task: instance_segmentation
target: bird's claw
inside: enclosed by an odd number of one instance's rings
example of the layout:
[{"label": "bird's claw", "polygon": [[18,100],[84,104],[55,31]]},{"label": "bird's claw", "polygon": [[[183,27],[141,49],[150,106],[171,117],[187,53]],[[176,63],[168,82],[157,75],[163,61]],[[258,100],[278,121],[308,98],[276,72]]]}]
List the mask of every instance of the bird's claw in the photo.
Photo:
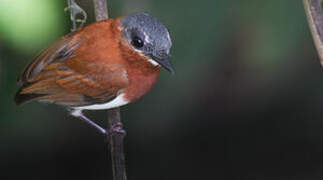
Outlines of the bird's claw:
[{"label": "bird's claw", "polygon": [[123,129],[123,125],[120,123],[115,123],[117,124],[113,124],[106,132],[107,137],[108,136],[112,136],[116,134],[120,134],[124,136],[126,135],[126,131]]},{"label": "bird's claw", "polygon": [[118,134],[124,137],[126,135],[126,131],[124,130],[122,125],[121,123],[117,123],[117,124],[112,125],[109,129],[105,131],[105,143],[109,143],[111,138],[117,134]]}]

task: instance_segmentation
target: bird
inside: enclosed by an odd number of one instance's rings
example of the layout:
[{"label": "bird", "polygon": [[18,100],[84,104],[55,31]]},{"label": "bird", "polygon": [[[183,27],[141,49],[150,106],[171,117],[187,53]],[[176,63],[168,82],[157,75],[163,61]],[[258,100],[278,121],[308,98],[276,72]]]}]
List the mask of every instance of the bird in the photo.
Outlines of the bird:
[{"label": "bird", "polygon": [[96,22],[68,34],[64,36],[44,50],[39,53],[27,66],[18,79],[18,83],[21,85],[14,98],[15,104],[20,105],[32,101],[39,101],[57,104],[66,107],[72,116],[78,117],[92,125],[103,133],[106,131],[83,114],[83,110],[103,110],[116,108],[134,102],[150,91],[157,81],[162,67],[174,74],[174,69],[170,61],[170,53],[172,45],[171,37],[167,27],[156,18],[147,13],[134,13],[129,15]]}]

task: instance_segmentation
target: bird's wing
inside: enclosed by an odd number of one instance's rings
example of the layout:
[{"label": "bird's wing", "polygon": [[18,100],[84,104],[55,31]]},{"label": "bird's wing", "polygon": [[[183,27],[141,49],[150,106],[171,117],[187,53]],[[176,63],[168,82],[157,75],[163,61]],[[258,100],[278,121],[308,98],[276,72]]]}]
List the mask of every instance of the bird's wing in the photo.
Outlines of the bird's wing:
[{"label": "bird's wing", "polygon": [[[22,82],[23,86],[16,95],[15,100],[18,105],[30,100],[42,100],[56,103],[68,106],[83,106],[95,103],[102,103],[110,101],[118,95],[118,93],[128,85],[127,75],[122,64],[116,63],[110,63],[94,61],[82,59],[82,54],[75,55],[78,48],[83,42],[72,34],[67,36],[66,36],[42,52],[29,64],[20,78],[20,82]],[[86,54],[86,51],[81,52]]]},{"label": "bird's wing", "polygon": [[49,64],[53,62],[58,60],[63,61],[73,56],[73,53],[77,47],[78,47],[81,42],[82,41],[77,38],[75,38],[74,33],[70,33],[58,41],[56,42],[46,49],[40,52],[28,66],[27,66],[22,74],[18,80],[18,82],[23,84],[26,83],[41,73],[42,69]]}]

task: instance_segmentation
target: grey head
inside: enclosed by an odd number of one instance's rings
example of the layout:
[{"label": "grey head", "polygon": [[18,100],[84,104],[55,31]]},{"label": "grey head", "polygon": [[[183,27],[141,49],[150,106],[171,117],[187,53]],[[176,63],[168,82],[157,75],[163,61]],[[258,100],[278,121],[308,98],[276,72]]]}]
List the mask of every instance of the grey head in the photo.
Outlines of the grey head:
[{"label": "grey head", "polygon": [[123,35],[131,46],[135,51],[139,52],[148,57],[150,62],[155,65],[159,64],[169,71],[173,73],[174,71],[169,61],[170,57],[170,51],[172,44],[170,36],[168,31],[166,27],[160,22],[155,18],[146,13],[136,13],[124,17],[121,21],[121,25],[123,28]]}]

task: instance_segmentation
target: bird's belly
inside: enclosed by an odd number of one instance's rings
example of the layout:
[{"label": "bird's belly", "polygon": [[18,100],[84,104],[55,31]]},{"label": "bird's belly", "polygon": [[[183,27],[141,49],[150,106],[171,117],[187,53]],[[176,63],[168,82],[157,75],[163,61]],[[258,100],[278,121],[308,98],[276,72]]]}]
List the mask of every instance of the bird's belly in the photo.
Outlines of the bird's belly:
[{"label": "bird's belly", "polygon": [[122,106],[127,104],[131,101],[129,101],[124,97],[124,93],[122,93],[112,100],[106,103],[100,104],[87,105],[87,106],[74,107],[75,110],[99,110],[110,109]]}]

